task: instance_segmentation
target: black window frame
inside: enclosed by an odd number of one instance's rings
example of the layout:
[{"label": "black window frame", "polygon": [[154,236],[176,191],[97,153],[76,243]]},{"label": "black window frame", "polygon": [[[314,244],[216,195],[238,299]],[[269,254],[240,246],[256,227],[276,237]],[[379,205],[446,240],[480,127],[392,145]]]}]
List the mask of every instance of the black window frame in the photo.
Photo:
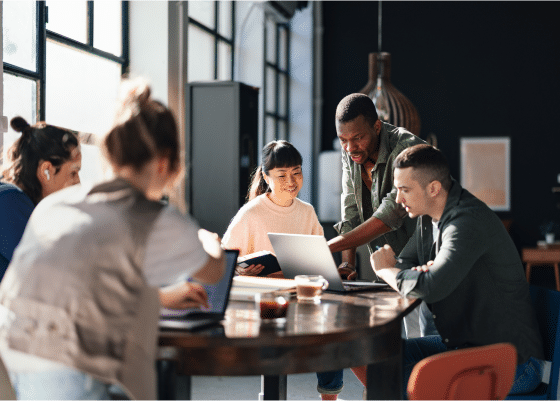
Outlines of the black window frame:
[{"label": "black window frame", "polygon": [[[219,33],[219,22],[220,12],[219,1],[214,1],[214,27],[207,26],[189,15],[188,18],[188,24],[187,29],[191,24],[195,26],[213,37],[214,70],[213,79],[218,80],[219,56],[219,43],[222,42],[228,44],[231,49],[230,75],[229,80],[233,79],[235,54],[235,10],[236,6],[234,1],[231,2],[231,40]],[[193,82],[189,78],[187,72],[187,78],[188,82]]]},{"label": "black window frame", "polygon": [[[290,96],[291,74],[290,53],[291,31],[289,23],[285,22],[278,22],[274,16],[265,12],[265,18],[263,38],[264,46],[263,95],[264,113],[263,136],[267,138],[267,119],[271,117],[274,121],[274,133],[272,136],[275,140],[282,139],[290,140],[290,126],[289,122],[290,110]],[[268,40],[269,34],[267,21],[273,22],[275,27],[275,41],[274,50],[276,53],[274,59],[276,60],[274,63],[269,61],[268,52]],[[274,71],[274,110],[268,110],[268,94],[270,90],[268,83],[268,76],[269,70]],[[285,29],[286,39],[284,53],[285,57],[284,64],[287,67],[283,70],[281,67],[280,54],[281,38],[280,31]],[[284,108],[285,114],[280,114],[280,75],[285,78]],[[280,133],[280,124],[281,120],[285,125],[285,132]]]},{"label": "black window frame", "polygon": [[93,46],[94,34],[93,25],[94,27],[94,1],[89,0],[87,10],[87,25],[88,32],[86,44],[48,30],[46,28],[48,20],[48,8],[45,1],[38,1],[36,4],[36,26],[37,34],[36,41],[37,45],[36,64],[36,71],[32,71],[3,61],[3,72],[19,77],[35,81],[37,86],[37,107],[36,114],[38,122],[46,119],[45,111],[46,91],[46,48],[48,39],[65,45],[77,50],[80,50],[121,64],[121,73],[125,75],[129,66],[129,6],[128,1],[122,1],[122,54],[118,56],[102,50],[98,49]]}]

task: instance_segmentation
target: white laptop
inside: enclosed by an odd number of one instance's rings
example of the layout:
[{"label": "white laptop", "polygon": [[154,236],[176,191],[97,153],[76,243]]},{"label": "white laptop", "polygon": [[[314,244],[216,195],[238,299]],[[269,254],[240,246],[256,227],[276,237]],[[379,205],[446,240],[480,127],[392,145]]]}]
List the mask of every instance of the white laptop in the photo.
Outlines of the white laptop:
[{"label": "white laptop", "polygon": [[382,288],[389,286],[385,283],[362,281],[352,281],[342,280],[335,263],[324,236],[315,235],[268,233],[268,235],[285,278],[292,279],[298,274],[313,275],[320,274],[330,283],[327,291],[342,292],[346,292],[370,290]]}]

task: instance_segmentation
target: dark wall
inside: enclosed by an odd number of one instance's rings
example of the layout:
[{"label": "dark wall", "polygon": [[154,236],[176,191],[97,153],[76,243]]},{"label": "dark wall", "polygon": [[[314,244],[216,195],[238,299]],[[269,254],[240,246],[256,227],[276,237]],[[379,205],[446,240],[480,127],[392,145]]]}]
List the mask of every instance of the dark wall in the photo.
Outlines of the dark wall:
[{"label": "dark wall", "polygon": [[[437,134],[438,146],[448,157],[454,177],[460,178],[460,137],[510,136],[511,140],[511,212],[497,214],[504,219],[513,219],[511,233],[518,246],[533,245],[542,238],[538,226],[546,220],[558,219],[560,213],[550,188],[559,185],[555,179],[560,172],[560,130],[557,122],[560,111],[560,25],[557,20],[557,2],[412,2],[388,1],[382,3],[382,50],[392,54],[392,84],[411,100],[418,110],[422,124],[420,137],[425,138],[430,133]],[[331,149],[335,137],[334,114],[338,101],[347,94],[359,91],[368,81],[368,53],[377,51],[377,25],[378,3],[371,1],[324,1],[323,6],[324,41],[323,80],[324,109],[323,114],[323,150]]]}]

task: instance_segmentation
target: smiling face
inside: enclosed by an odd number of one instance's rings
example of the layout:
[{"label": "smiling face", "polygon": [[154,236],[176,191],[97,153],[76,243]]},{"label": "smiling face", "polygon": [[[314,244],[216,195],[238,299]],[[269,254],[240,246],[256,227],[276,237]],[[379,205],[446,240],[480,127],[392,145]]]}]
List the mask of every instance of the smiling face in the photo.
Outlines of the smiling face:
[{"label": "smiling face", "polygon": [[303,185],[303,177],[301,165],[291,167],[280,167],[269,170],[268,173],[263,175],[266,182],[271,190],[270,197],[273,202],[281,206],[288,206],[292,204],[294,198],[296,198]]},{"label": "smiling face", "polygon": [[378,119],[372,127],[363,115],[360,115],[353,120],[345,122],[336,122],[337,134],[341,145],[344,151],[348,153],[351,159],[358,164],[364,164],[369,158],[376,162],[378,150],[379,135],[382,124]]},{"label": "smiling face", "polygon": [[430,214],[430,199],[427,188],[422,187],[420,183],[415,178],[415,173],[412,167],[408,167],[406,168],[395,168],[394,173],[394,185],[397,189],[397,193],[396,202],[402,204],[409,216],[412,218],[422,215]]}]

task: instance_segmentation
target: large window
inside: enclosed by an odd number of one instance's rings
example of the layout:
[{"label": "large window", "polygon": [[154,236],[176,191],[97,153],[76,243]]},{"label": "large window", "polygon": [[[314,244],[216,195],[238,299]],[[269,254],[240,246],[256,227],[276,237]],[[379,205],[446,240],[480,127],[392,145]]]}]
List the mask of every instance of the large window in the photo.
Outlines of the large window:
[{"label": "large window", "polygon": [[234,11],[235,7],[233,1],[188,1],[188,8],[189,21],[188,28],[188,81],[232,80],[233,62],[234,24]]},{"label": "large window", "polygon": [[265,143],[275,139],[289,139],[289,90],[290,82],[289,59],[290,31],[287,23],[280,23],[266,14],[266,20],[264,28],[264,52],[265,56],[264,71],[264,90],[265,118],[264,135]]},{"label": "large window", "polygon": [[[127,31],[128,9],[127,2],[115,1],[64,1],[57,0],[44,2],[22,1],[4,1],[3,5],[4,113],[8,120],[20,114],[31,124],[43,119],[50,124],[99,135],[107,131],[112,123],[119,82],[122,74],[128,66],[128,38]],[[99,150],[91,146],[83,145],[82,181],[94,180],[100,170]],[[20,135],[10,130],[4,137],[3,151]]]}]

